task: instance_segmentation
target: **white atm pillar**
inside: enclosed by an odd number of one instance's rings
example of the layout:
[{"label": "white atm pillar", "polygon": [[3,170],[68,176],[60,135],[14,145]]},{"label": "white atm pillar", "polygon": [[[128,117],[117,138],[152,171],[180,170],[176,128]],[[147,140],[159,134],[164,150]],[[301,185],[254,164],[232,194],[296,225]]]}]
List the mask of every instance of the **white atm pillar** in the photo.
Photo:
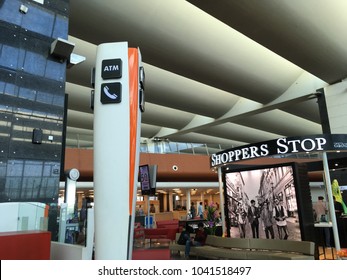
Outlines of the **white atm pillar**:
[{"label": "white atm pillar", "polygon": [[98,45],[95,72],[94,111],[94,181],[95,225],[95,260],[122,260],[131,259],[133,239],[136,195],[138,176],[141,115],[144,110],[144,72],[141,63],[141,55],[138,48],[128,48],[127,42],[108,43]]}]

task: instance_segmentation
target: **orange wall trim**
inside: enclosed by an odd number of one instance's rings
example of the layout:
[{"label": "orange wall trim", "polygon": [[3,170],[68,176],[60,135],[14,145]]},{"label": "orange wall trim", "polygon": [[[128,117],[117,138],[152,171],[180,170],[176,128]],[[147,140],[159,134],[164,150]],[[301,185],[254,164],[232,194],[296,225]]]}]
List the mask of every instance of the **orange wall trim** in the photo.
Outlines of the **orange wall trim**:
[{"label": "orange wall trim", "polygon": [[[210,169],[210,157],[206,155],[176,154],[163,154],[141,153],[140,156],[140,165],[146,164],[153,165],[158,165],[157,181],[166,182],[180,182],[184,181],[189,182],[218,182],[218,175]],[[89,149],[67,148],[65,155],[65,170],[73,168],[77,168],[80,172],[80,181],[93,181],[93,149]],[[294,160],[291,159],[262,158],[257,160],[248,160],[246,164],[265,165],[280,163],[284,161],[290,162]],[[323,180],[323,171],[318,171],[316,172],[309,172],[309,180],[320,182]],[[177,166],[177,171],[174,170],[173,166]],[[301,162],[310,161],[308,160],[304,160]]]}]

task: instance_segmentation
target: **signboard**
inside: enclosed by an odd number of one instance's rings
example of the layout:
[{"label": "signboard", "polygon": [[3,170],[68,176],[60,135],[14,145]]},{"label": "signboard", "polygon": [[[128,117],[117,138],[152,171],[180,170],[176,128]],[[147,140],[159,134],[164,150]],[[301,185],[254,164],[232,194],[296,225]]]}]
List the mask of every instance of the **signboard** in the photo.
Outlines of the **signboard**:
[{"label": "signboard", "polygon": [[122,76],[122,59],[118,58],[120,59],[111,59],[103,60],[102,63],[102,70],[101,75],[103,79],[120,79]]},{"label": "signboard", "polygon": [[313,152],[334,151],[341,150],[347,150],[347,135],[343,134],[333,134],[331,135],[324,134],[320,135],[312,135],[296,137],[280,138],[264,142],[252,144],[230,149],[211,155],[210,162],[210,167],[215,167],[239,161],[284,154],[306,153]]},{"label": "signboard", "polygon": [[120,103],[122,99],[122,94],[121,90],[122,88],[121,83],[117,82],[113,83],[105,83],[101,84],[101,87],[100,100],[102,104],[116,103]]}]

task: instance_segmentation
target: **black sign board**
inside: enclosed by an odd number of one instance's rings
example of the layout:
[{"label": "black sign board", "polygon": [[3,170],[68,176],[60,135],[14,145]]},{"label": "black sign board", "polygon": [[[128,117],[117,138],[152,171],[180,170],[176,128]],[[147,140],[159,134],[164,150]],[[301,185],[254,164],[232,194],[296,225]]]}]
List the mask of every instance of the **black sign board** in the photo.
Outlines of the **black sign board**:
[{"label": "black sign board", "polygon": [[122,90],[121,83],[117,82],[115,83],[104,83],[101,85],[101,89],[100,100],[102,104],[119,103],[121,103],[122,97]]},{"label": "black sign board", "polygon": [[102,63],[102,71],[101,75],[103,79],[118,79],[122,77],[122,60],[120,59],[111,59],[107,60],[103,60]]},{"label": "black sign board", "polygon": [[210,161],[210,166],[215,167],[238,161],[263,157],[285,154],[306,153],[315,152],[334,151],[338,150],[345,151],[347,150],[347,134],[323,134],[321,135],[312,135],[296,137],[280,138],[260,143],[242,146],[222,151],[212,155]]}]

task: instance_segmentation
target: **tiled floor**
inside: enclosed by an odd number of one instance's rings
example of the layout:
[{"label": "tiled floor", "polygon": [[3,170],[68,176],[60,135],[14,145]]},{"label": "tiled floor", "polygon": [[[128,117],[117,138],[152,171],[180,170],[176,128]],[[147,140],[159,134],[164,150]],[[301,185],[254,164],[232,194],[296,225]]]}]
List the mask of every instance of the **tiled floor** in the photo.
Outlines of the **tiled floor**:
[{"label": "tiled floor", "polygon": [[336,249],[332,247],[328,247],[324,248],[323,247],[319,247],[319,259],[322,260],[332,260],[337,259],[336,250]]}]

